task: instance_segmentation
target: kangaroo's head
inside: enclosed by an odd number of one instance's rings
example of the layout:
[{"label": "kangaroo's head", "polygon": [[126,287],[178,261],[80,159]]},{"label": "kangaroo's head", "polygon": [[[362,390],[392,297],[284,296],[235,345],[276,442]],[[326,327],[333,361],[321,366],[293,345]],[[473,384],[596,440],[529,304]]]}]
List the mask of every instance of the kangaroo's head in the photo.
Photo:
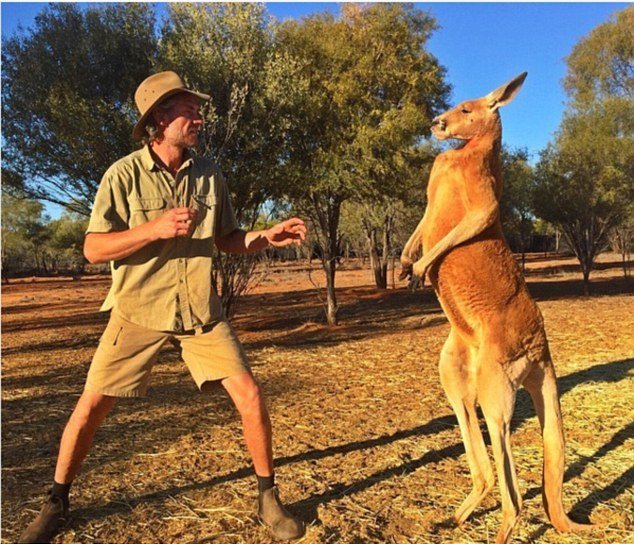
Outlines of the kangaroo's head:
[{"label": "kangaroo's head", "polygon": [[507,83],[481,98],[462,102],[454,108],[438,116],[433,120],[431,129],[434,136],[439,140],[451,139],[468,140],[485,135],[491,135],[495,136],[501,134],[501,124],[498,109],[512,101],[524,82],[528,72],[524,72]]}]

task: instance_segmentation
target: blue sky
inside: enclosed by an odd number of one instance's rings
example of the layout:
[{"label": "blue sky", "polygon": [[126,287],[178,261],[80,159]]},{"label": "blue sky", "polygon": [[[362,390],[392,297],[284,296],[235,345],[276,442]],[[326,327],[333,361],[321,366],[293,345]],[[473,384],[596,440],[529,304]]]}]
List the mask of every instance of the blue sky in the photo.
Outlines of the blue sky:
[{"label": "blue sky", "polygon": [[[441,27],[430,39],[429,49],[447,70],[447,81],[453,85],[452,103],[481,96],[526,70],[528,77],[521,91],[513,102],[502,111],[505,143],[513,148],[526,147],[534,160],[552,137],[560,122],[565,104],[562,82],[566,72],[565,59],[579,40],[598,25],[609,20],[611,15],[627,7],[630,3],[415,3],[416,7],[429,12]],[[2,37],[14,34],[19,23],[27,29],[32,24],[35,16],[47,4],[1,2]],[[326,10],[337,14],[339,10],[339,3],[325,3],[275,2],[266,4],[270,13],[278,18],[299,17]],[[160,5],[161,12],[166,8]]]}]

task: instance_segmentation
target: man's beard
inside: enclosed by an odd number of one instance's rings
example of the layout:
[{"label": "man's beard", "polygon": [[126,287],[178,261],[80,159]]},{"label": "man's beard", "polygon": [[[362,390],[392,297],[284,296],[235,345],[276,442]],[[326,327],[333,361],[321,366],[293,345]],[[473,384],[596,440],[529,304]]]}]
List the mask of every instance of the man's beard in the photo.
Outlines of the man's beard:
[{"label": "man's beard", "polygon": [[185,135],[179,135],[178,137],[170,139],[170,143],[174,146],[183,149],[193,147],[197,145],[199,140],[198,132],[194,133],[189,133]]}]

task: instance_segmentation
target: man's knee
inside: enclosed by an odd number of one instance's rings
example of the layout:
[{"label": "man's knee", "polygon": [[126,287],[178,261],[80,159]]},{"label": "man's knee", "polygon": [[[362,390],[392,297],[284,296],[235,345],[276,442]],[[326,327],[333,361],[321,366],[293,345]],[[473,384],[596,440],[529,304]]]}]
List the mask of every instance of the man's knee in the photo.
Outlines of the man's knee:
[{"label": "man's knee", "polygon": [[237,406],[239,411],[243,414],[254,414],[262,412],[265,409],[263,399],[262,392],[257,382],[253,381],[245,386],[240,401],[240,406]]},{"label": "man's knee", "polygon": [[230,378],[223,382],[223,384],[231,396],[239,412],[243,415],[256,414],[265,410],[262,391],[259,385],[250,373]]},{"label": "man's knee", "polygon": [[74,425],[81,427],[92,427],[100,424],[113,407],[117,398],[89,391],[84,391],[77,404],[70,419]]}]

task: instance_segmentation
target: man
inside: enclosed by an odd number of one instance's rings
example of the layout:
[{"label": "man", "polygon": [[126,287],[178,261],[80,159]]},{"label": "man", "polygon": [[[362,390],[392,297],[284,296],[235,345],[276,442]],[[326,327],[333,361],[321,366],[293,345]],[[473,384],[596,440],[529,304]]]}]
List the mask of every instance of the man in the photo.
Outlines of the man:
[{"label": "man", "polygon": [[284,509],[274,484],[270,419],[258,385],[253,376],[241,345],[225,317],[219,299],[210,282],[212,266],[212,243],[227,253],[252,253],[271,245],[280,247],[305,240],[306,225],[296,217],[265,231],[245,232],[237,227],[223,175],[211,161],[192,154],[189,149],[197,144],[202,119],[199,113],[200,102],[211,97],[188,89],[175,72],[162,72],[145,79],[134,94],[141,116],[132,133],[136,140],[144,140],[145,146],[112,165],[100,183],[86,236],[84,254],[91,263],[111,262],[113,283],[101,311],[113,310],[89,370],[84,391],[63,433],[52,490],[41,512],[20,537],[20,542],[49,542],[68,515],[70,487],[99,427],[118,397],[144,397],[153,364],[162,345],[169,340],[177,343],[198,387],[215,382],[222,383],[241,415],[245,440],[253,461],[259,488],[258,517],[278,540],[303,536],[305,526]]}]

